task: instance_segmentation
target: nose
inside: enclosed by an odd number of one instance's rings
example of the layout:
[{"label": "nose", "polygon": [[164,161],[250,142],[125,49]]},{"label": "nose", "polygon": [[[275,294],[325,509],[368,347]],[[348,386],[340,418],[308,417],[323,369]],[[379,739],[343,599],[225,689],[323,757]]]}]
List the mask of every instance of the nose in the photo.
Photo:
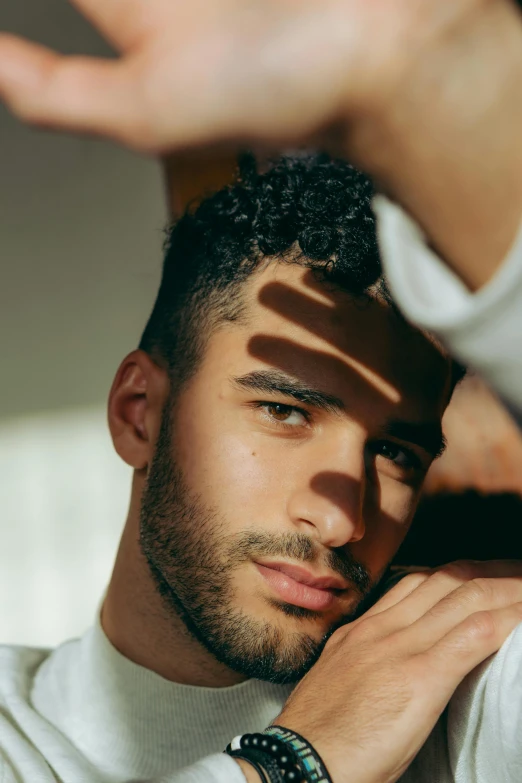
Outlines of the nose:
[{"label": "nose", "polygon": [[308,479],[307,483],[293,493],[290,499],[288,511],[294,525],[303,532],[307,532],[326,547],[332,548],[341,547],[361,540],[365,534],[364,501],[366,490],[366,474],[362,455],[361,464],[356,470],[352,460],[350,472],[320,471]]}]

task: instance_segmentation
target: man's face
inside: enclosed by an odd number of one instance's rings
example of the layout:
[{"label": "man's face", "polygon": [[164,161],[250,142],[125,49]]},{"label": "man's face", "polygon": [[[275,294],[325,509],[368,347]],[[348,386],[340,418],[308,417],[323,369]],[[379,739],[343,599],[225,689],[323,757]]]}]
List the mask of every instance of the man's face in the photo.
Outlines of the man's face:
[{"label": "man's face", "polygon": [[298,679],[313,664],[332,630],[353,617],[382,575],[407,532],[425,473],[441,444],[440,420],[448,398],[449,362],[431,342],[404,324],[387,305],[374,300],[362,303],[316,282],[310,272],[295,264],[272,263],[251,277],[244,290],[245,318],[225,325],[212,335],[200,366],[172,405],[167,406],[143,498],[141,520],[141,545],[158,588],[171,610],[182,617],[192,634],[222,662],[247,676],[283,681]]}]

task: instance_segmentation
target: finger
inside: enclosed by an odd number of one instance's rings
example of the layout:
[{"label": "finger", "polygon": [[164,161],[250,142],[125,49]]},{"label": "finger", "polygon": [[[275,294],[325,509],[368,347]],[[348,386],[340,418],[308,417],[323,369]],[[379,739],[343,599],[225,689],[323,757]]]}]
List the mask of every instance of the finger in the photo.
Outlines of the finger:
[{"label": "finger", "polygon": [[473,578],[482,577],[490,578],[522,576],[522,559],[498,559],[485,561],[473,560],[461,560],[452,562],[436,568],[432,569],[432,573],[446,573],[458,578],[462,581],[467,581]]},{"label": "finger", "polygon": [[[420,573],[416,573],[406,576],[398,583],[397,587],[404,583],[404,595],[393,588],[382,600],[384,609],[391,608],[406,598],[412,597],[401,609],[405,612],[405,621],[410,611],[409,622],[419,618],[446,596],[467,582],[479,578],[504,578],[522,576],[522,560],[508,560],[474,561],[468,560],[453,562],[436,569],[425,569]],[[412,596],[413,590],[418,591]]]},{"label": "finger", "polygon": [[431,648],[420,657],[420,664],[426,661],[441,671],[440,686],[442,690],[446,689],[446,695],[448,699],[462,679],[479,664],[498,651],[509,635],[522,621],[522,601],[493,611],[482,611],[470,616],[458,626],[450,631]]},{"label": "finger", "polygon": [[415,650],[425,649],[432,646],[459,624],[465,622],[467,618],[479,612],[492,612],[522,602],[522,577],[517,578],[475,579],[461,586],[444,597],[434,606],[405,630],[403,638],[408,649]]},{"label": "finger", "polygon": [[[460,576],[460,571],[447,570],[449,571],[436,571],[428,570],[407,575],[399,582],[362,616],[352,623],[351,627],[362,621],[379,615],[379,625],[375,632],[381,636],[406,628],[421,618],[446,596],[462,585],[465,575]],[[474,578],[470,570],[469,579]]]},{"label": "finger", "polygon": [[125,141],[127,129],[137,137],[136,129],[145,124],[140,119],[136,91],[118,62],[106,61],[88,58],[62,57],[44,47],[10,36],[0,35],[0,96],[17,117],[25,121],[44,126],[107,135]]},{"label": "finger", "polygon": [[73,5],[99,30],[106,39],[119,49],[127,48],[135,44],[156,22],[155,16],[162,4],[158,2],[144,2],[144,0],[69,0]]},{"label": "finger", "polygon": [[406,575],[398,582],[369,609],[360,619],[371,617],[388,610],[395,606],[404,600],[429,579],[431,572],[427,570],[413,573]]},{"label": "finger", "polygon": [[[491,582],[489,589],[493,592],[497,591],[497,599],[502,601],[505,593],[500,591],[502,587],[494,577],[514,579],[513,592],[508,594],[505,600],[518,601],[519,580],[515,577],[522,575],[522,560],[507,560],[505,561],[459,561],[445,565],[439,569],[412,574],[405,577],[355,623],[379,614],[379,627],[375,633],[385,635],[407,627],[417,622],[436,607],[444,618],[451,609],[451,603],[441,604],[444,599],[472,580],[479,580],[478,598],[483,596],[484,589],[480,589],[480,580],[484,579],[485,583]],[[451,624],[451,620],[448,614],[445,625],[430,625],[431,641],[439,634],[445,633]],[[455,605],[464,605],[466,600],[470,600],[474,590],[476,594],[478,589],[474,588],[468,593],[456,593]],[[459,621],[459,616],[454,616],[453,624]],[[460,618],[463,619],[465,615],[461,613]]]}]

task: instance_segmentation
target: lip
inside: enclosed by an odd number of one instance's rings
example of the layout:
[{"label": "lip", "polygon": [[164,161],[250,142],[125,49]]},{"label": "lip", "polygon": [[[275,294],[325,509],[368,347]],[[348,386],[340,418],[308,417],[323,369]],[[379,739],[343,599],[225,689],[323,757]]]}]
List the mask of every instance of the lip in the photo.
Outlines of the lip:
[{"label": "lip", "polygon": [[337,599],[341,591],[348,589],[348,585],[335,577],[317,577],[302,567],[291,564],[279,562],[255,562],[256,567],[264,580],[286,603],[317,611],[323,611],[329,608]]}]

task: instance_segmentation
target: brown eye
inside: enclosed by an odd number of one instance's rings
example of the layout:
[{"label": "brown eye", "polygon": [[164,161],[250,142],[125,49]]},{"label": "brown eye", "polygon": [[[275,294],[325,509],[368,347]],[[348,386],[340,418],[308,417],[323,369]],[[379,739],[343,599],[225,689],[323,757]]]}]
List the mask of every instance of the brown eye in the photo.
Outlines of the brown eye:
[{"label": "brown eye", "polygon": [[289,427],[299,427],[307,424],[307,417],[305,412],[293,406],[278,403],[263,402],[259,406],[264,412],[267,418],[278,424],[282,424]]},{"label": "brown eye", "polygon": [[285,421],[291,414],[293,410],[290,406],[283,405],[279,404],[272,404],[267,406],[266,410],[273,418],[279,421]]}]

